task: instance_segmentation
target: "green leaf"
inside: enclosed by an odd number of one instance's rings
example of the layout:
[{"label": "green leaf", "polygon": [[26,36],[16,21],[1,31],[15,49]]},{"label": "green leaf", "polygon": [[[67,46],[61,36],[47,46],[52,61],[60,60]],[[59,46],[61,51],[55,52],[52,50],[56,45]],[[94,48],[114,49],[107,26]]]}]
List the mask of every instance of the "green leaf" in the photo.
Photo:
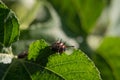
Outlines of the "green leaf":
[{"label": "green leaf", "polygon": [[120,50],[119,52],[120,44],[120,38],[118,37],[106,37],[103,41],[101,45],[97,50],[97,52],[96,50],[97,54],[98,55],[94,56],[94,59],[102,75],[103,80],[107,80],[105,79],[110,80],[120,80],[120,75],[119,77],[120,71],[120,63],[119,65],[120,59]]},{"label": "green leaf", "polygon": [[15,15],[12,10],[11,10],[8,8],[0,1],[0,44],[1,44],[6,47],[10,46],[11,44],[12,43],[16,41],[17,39],[18,41],[19,31],[19,24],[17,19]]},{"label": "green leaf", "polygon": [[7,65],[9,64],[0,64],[1,67],[0,68],[3,70],[0,70],[1,74],[0,75],[0,79],[3,80],[32,80],[30,77],[29,72],[26,71],[26,67],[23,65],[25,64],[20,61],[22,60],[14,60],[11,64]]},{"label": "green leaf", "polygon": [[[43,40],[39,40],[35,42],[34,42],[30,45],[28,57],[29,60],[33,60],[32,59],[35,61],[35,65],[36,63],[43,67],[42,73],[41,71],[35,74],[34,74],[33,78],[36,78],[34,79],[39,80],[41,78],[43,80],[44,80],[44,78],[51,80],[57,80],[55,79],[62,80],[60,79],[70,80],[74,79],[76,80],[80,79],[81,80],[81,79],[90,80],[101,80],[100,75],[97,69],[94,64],[84,53],[79,50],[74,50],[72,54],[70,55],[68,55],[64,53],[60,55],[61,54],[57,54],[51,51],[50,47],[48,47],[47,43]],[[54,75],[53,79],[49,76],[53,76]]]},{"label": "green leaf", "polygon": [[30,59],[36,60],[36,58],[40,55],[38,54],[44,52],[42,50],[46,47],[48,46],[46,42],[43,40],[36,40],[38,41],[34,42],[30,45],[29,52],[30,54],[28,56],[28,60],[32,60]]},{"label": "green leaf", "polygon": [[71,55],[67,55],[66,53],[61,54],[57,54],[52,51],[51,50],[47,43],[43,40],[37,40],[30,45],[28,57],[26,57],[30,60],[22,59],[13,59],[12,63],[10,64],[0,64],[0,79],[3,80],[74,80],[72,79],[79,80],[101,80],[100,74],[99,72],[92,61],[81,51],[79,50],[74,50],[72,54]]},{"label": "green leaf", "polygon": [[[7,71],[6,72],[7,68],[8,70],[9,64],[4,64],[0,63],[0,79],[2,80],[2,77],[4,77],[4,75],[5,75]],[[5,79],[3,79],[3,80],[4,80]]]},{"label": "green leaf", "polygon": [[95,24],[103,9],[105,5],[104,0],[73,0],[75,1],[71,0],[49,0],[49,3],[50,1],[53,6],[54,6],[58,13],[61,17],[61,18],[64,28],[66,28],[66,27],[78,35],[84,33],[82,32],[87,33],[91,32]]},{"label": "green leaf", "polygon": [[106,62],[106,60],[98,54],[94,54],[93,59],[95,63],[101,74],[102,79],[105,80],[116,80],[114,77],[112,70],[112,69],[109,64],[110,63]]},{"label": "green leaf", "polygon": [[105,6],[105,1],[103,0],[78,0],[78,4],[76,1],[76,6],[79,8],[77,8],[79,12],[80,13],[78,13],[81,19],[82,27],[87,33],[91,32],[94,28],[97,20],[99,17],[102,11]]}]

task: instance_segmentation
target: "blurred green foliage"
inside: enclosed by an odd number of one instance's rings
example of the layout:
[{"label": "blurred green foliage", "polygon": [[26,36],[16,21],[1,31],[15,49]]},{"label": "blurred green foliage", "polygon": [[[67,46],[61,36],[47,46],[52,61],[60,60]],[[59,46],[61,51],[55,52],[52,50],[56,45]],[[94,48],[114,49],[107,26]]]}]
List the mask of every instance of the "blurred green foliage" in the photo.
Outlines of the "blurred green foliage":
[{"label": "blurred green foliage", "polygon": [[[97,64],[100,69],[101,73],[103,77],[103,79],[115,80],[119,80],[120,78],[119,76],[120,72],[120,63],[119,65],[120,57],[119,59],[120,55],[119,49],[120,47],[120,38],[118,37],[105,37],[100,46],[96,51],[97,53],[95,57],[94,58],[95,62],[96,61],[96,66]],[[102,59],[102,60],[99,58],[100,56]],[[96,60],[97,58],[99,60]],[[101,68],[102,66],[102,70]]]}]

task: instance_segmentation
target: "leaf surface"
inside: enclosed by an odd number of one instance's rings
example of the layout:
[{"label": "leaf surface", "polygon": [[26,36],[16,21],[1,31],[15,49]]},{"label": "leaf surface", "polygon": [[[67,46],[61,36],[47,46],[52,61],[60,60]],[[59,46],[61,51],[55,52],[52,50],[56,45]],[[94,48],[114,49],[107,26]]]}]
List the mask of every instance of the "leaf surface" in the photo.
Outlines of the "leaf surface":
[{"label": "leaf surface", "polygon": [[81,51],[79,50],[74,50],[72,54],[71,55],[67,55],[66,53],[61,54],[61,55],[56,53],[51,50],[47,43],[43,40],[37,40],[30,45],[29,49],[28,53],[29,52],[27,59],[14,59],[12,63],[9,65],[5,65],[0,64],[3,66],[7,66],[5,67],[1,67],[4,68],[0,70],[1,74],[0,75],[0,79],[5,80],[39,80],[74,80],[72,79],[79,80],[101,80],[100,74],[99,72],[92,61]]},{"label": "leaf surface", "polygon": [[105,38],[100,46],[97,50],[97,52],[96,50],[97,54],[94,58],[98,68],[99,68],[100,71],[102,75],[103,80],[109,79],[110,80],[120,80],[120,75],[119,77],[120,71],[120,62],[119,64],[120,60],[120,50],[119,52],[120,48],[119,50],[120,46],[120,38],[118,37],[105,37]]},{"label": "leaf surface", "polygon": [[[40,41],[33,42],[30,46],[29,51],[28,59],[33,60],[31,59],[35,60],[36,63],[42,66],[49,71],[61,79],[73,80],[73,79],[77,80],[81,79],[90,80],[99,80],[101,79],[98,71],[94,64],[82,51],[78,50],[74,50],[72,54],[70,55],[68,55],[64,53],[60,55],[61,54],[57,54],[52,51],[51,52],[50,46],[46,45],[46,42],[44,40],[40,40]],[[45,72],[44,77],[50,78],[50,74]],[[44,45],[44,49],[42,48],[40,48],[40,46]],[[36,57],[35,59],[35,54],[37,54]],[[42,73],[38,75],[43,75]],[[36,43],[36,48],[35,46]],[[39,47],[37,46],[39,45]],[[57,79],[56,77],[55,79]]]},{"label": "leaf surface", "polygon": [[84,33],[83,36],[86,33],[90,33],[94,27],[95,24],[102,11],[102,9],[103,9],[105,5],[104,0],[63,0],[65,1],[61,0],[49,0],[56,10],[61,17],[62,23],[65,29],[69,29],[70,30],[78,35]]},{"label": "leaf surface", "polygon": [[16,41],[17,39],[18,41],[19,33],[19,24],[17,19],[15,15],[12,10],[11,10],[8,8],[0,1],[0,44],[1,44],[6,47],[10,46],[11,44],[12,43]]}]

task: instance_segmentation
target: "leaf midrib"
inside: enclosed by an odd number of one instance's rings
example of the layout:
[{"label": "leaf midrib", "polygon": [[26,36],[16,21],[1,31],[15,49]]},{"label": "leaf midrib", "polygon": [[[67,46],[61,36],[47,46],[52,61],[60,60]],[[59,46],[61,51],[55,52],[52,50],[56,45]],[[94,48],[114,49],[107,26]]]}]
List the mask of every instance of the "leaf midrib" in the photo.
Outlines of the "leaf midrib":
[{"label": "leaf midrib", "polygon": [[26,68],[24,63],[27,63],[35,65],[40,67],[48,71],[53,73],[57,76],[61,78],[62,80],[66,80],[65,79],[61,74],[55,72],[49,68],[47,67],[45,67],[39,64],[27,61],[21,61],[21,62],[24,66],[29,75],[30,75],[30,73],[28,69]]}]

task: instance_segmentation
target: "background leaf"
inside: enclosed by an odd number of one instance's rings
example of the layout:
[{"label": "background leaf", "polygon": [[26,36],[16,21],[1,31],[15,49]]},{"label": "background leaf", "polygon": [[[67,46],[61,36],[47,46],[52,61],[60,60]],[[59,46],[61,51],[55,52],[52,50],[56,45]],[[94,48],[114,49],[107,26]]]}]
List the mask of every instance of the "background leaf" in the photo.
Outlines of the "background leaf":
[{"label": "background leaf", "polygon": [[18,40],[19,32],[19,24],[17,19],[14,13],[12,13],[14,12],[9,9],[0,1],[0,43],[3,45],[7,47],[11,45],[11,43],[16,42],[14,41]]},{"label": "background leaf", "polygon": [[119,59],[120,55],[119,49],[120,47],[120,38],[116,37],[106,37],[103,41],[99,48],[98,48],[96,52],[97,52],[97,54],[94,58],[97,65],[102,75],[103,80],[109,79],[110,80],[119,80],[120,78],[119,73],[120,75],[120,63],[119,65],[120,57]]},{"label": "background leaf", "polygon": [[69,0],[60,1],[56,0],[58,1],[54,0],[49,0],[54,7],[57,11],[61,18],[64,28],[67,28],[64,30],[69,30],[77,34],[78,35],[82,34],[83,35],[87,34],[87,33],[91,32],[92,28],[93,30],[94,25],[100,14],[105,5],[104,0],[74,0],[76,1],[71,0],[67,1]]}]

